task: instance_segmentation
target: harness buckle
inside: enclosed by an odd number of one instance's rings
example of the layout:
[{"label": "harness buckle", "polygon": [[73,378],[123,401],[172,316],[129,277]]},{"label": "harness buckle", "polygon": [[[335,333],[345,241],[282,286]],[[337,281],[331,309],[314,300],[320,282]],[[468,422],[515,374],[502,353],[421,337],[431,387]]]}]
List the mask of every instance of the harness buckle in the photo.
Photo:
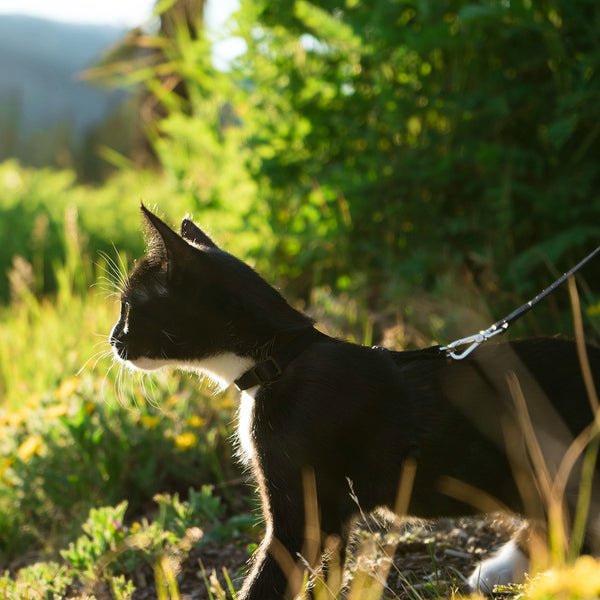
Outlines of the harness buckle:
[{"label": "harness buckle", "polygon": [[[479,331],[478,333],[456,340],[445,346],[440,348],[440,351],[446,352],[446,355],[456,360],[461,360],[465,358],[482,343],[494,336],[505,332],[508,327],[508,323],[502,323],[499,327],[495,325],[485,330]],[[455,352],[454,349],[465,344],[470,344],[466,349],[461,352]]]}]

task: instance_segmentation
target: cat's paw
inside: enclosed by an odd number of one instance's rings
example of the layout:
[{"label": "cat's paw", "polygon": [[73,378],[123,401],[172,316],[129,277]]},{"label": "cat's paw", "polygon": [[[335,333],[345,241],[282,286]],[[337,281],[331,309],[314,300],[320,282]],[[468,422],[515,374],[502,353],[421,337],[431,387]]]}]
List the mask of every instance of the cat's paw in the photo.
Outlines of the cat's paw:
[{"label": "cat's paw", "polygon": [[498,552],[478,565],[469,579],[469,585],[472,591],[478,591],[485,594],[491,594],[495,585],[505,585],[511,583],[520,583],[524,578],[529,568],[529,558],[513,539],[499,549]]}]

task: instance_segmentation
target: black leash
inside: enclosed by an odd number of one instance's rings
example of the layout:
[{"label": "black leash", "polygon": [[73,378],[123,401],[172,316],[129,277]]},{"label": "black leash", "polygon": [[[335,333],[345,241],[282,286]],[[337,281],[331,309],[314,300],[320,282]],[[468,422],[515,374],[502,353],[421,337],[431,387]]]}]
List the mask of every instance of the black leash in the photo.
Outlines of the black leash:
[{"label": "black leash", "polygon": [[[437,347],[438,350],[446,353],[446,355],[456,360],[461,360],[467,356],[482,343],[499,334],[503,334],[511,324],[530,310],[540,301],[552,292],[583,267],[587,263],[600,253],[600,245],[592,252],[570,270],[564,274],[548,287],[541,292],[531,300],[518,308],[502,319],[498,321],[487,329],[476,334],[463,338],[457,340],[444,347]],[[468,348],[460,353],[454,352],[454,349],[464,344],[471,344]]]}]

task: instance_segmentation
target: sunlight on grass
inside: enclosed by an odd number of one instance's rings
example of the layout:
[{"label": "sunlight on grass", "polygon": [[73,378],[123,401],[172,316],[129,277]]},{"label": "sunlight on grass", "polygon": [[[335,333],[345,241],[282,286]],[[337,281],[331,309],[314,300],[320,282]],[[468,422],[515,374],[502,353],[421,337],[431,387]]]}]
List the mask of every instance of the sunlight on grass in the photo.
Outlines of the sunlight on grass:
[{"label": "sunlight on grass", "polygon": [[111,360],[101,358],[100,353],[109,351],[107,335],[118,314],[118,307],[91,291],[88,297],[71,296],[67,299],[41,300],[30,298],[29,303],[0,308],[0,392],[2,399],[0,409],[17,410],[35,405],[43,394],[54,389],[58,398],[69,395],[69,387],[77,386],[73,377],[92,357],[97,356],[100,364],[92,360],[90,368],[96,366],[105,374],[111,366]]}]

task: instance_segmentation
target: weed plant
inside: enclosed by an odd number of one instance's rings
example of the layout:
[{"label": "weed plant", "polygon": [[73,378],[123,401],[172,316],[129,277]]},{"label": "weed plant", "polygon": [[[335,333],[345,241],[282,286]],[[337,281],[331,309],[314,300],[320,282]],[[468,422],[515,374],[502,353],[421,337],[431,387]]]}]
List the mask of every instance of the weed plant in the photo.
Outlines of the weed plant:
[{"label": "weed plant", "polygon": [[[78,273],[94,272],[81,250],[75,228],[71,240],[65,240],[67,261],[56,266],[57,295],[40,298],[23,286],[10,307],[2,309],[2,368],[0,380],[5,401],[0,414],[0,548],[1,568],[12,567],[0,580],[0,593],[9,598],[60,598],[80,590],[99,599],[106,589],[115,598],[131,598],[135,588],[134,577],[141,567],[150,568],[163,597],[177,597],[176,572],[192,547],[210,540],[227,540],[248,532],[253,522],[251,516],[227,517],[226,504],[207,487],[193,490],[203,483],[219,483],[227,491],[227,482],[238,475],[228,458],[232,452],[228,445],[234,402],[231,396],[209,397],[198,393],[196,383],[175,372],[167,378],[138,379],[117,369],[107,354],[106,335],[115,319],[116,309],[103,295],[78,285]],[[519,592],[533,597],[588,597],[597,593],[599,564],[587,557],[559,563]],[[364,600],[387,595],[385,580],[392,565],[393,539],[379,542],[379,558],[373,558],[364,550],[347,593],[350,600]],[[303,575],[314,587],[318,599],[340,599],[344,577],[335,561],[335,545],[332,540],[329,568],[325,578],[313,564],[298,563]],[[407,583],[416,598],[447,595],[448,589],[433,581],[423,588]],[[205,574],[213,598],[233,597],[233,588],[224,589],[213,574]],[[152,497],[156,504],[154,519],[146,517]],[[356,326],[356,306],[344,317]],[[367,339],[372,329],[367,319],[362,336]],[[93,332],[104,333],[99,350]],[[19,570],[16,564],[33,563]]]},{"label": "weed plant", "polygon": [[[65,223],[63,241],[65,260],[55,264],[56,293],[51,296],[37,296],[28,277],[28,263],[24,260],[12,270],[12,305],[0,307],[0,557],[0,571],[11,568],[0,580],[0,598],[62,598],[74,585],[93,586],[93,581],[104,583],[116,598],[130,598],[134,585],[123,577],[144,562],[159,570],[158,555],[180,560],[195,543],[236,536],[254,520],[225,517],[226,505],[206,484],[219,484],[226,497],[233,501],[227,482],[240,476],[229,458],[233,402],[230,396],[215,398],[201,393],[182,375],[143,379],[114,366],[107,337],[117,314],[117,305],[98,290],[107,286],[105,259],[100,259],[95,269],[88,255],[82,252],[82,239],[72,210],[70,223]],[[143,517],[149,510],[158,512],[154,520]],[[153,497],[159,508],[150,509]]]}]

